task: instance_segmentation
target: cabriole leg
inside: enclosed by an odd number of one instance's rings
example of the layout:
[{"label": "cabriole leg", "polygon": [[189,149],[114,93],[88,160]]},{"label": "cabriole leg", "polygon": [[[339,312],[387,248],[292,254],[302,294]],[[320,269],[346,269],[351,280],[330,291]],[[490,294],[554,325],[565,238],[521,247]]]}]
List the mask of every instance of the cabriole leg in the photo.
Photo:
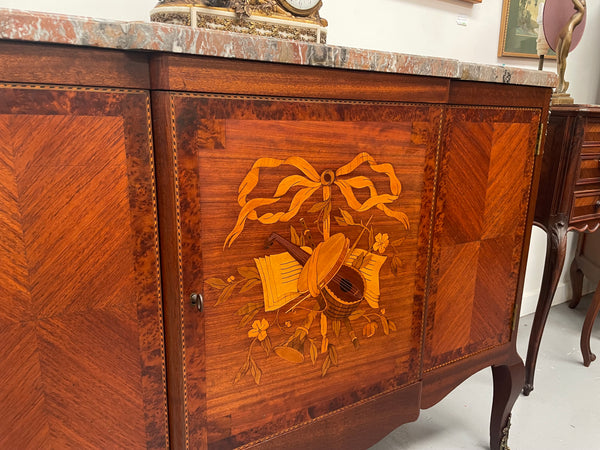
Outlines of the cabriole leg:
[{"label": "cabriole leg", "polygon": [[508,436],[510,425],[510,414],[513,406],[522,388],[525,374],[525,370],[524,365],[521,359],[517,357],[517,362],[510,365],[506,365],[492,366],[494,391],[490,427],[490,446],[491,450],[508,450]]},{"label": "cabriole leg", "polygon": [[563,214],[552,218],[548,228],[547,237],[547,250],[542,284],[536,309],[529,341],[526,363],[526,371],[525,382],[523,388],[523,394],[528,395],[533,389],[533,382],[536,363],[542,336],[544,328],[564,263],[566,251],[567,239],[567,227],[568,223]]},{"label": "cabriole leg", "polygon": [[580,345],[584,361],[584,365],[588,367],[592,361],[596,360],[596,356],[592,353],[590,343],[592,329],[596,318],[600,311],[600,283],[597,287],[591,304],[587,312],[582,331]]}]

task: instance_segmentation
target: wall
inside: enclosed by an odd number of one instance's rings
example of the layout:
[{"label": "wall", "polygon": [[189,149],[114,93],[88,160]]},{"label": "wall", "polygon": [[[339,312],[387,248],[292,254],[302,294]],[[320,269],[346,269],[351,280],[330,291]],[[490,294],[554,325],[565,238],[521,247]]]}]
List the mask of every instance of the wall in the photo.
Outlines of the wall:
[{"label": "wall", "polygon": [[[338,0],[324,0],[321,15],[329,21],[328,43],[338,45],[444,57],[473,62],[498,65],[502,64],[537,69],[537,60],[524,58],[498,58],[497,53],[502,7],[502,0],[484,0],[479,5],[457,0]],[[569,91],[577,103],[600,103],[600,5],[595,1],[589,0],[587,26],[581,43],[569,56],[565,79],[570,82]],[[148,20],[148,13],[158,0],[97,0],[93,1],[71,0],[0,0],[0,7],[53,12],[120,20]],[[534,226],[523,299],[522,314],[530,313],[535,309],[545,255],[545,233]],[[570,235],[566,267],[556,292],[555,303],[566,301],[570,295],[568,268],[574,248],[574,236]],[[547,60],[544,70],[556,71],[555,62]],[[467,26],[457,25],[458,15],[466,20]],[[591,291],[593,287],[588,284],[586,290]]]}]

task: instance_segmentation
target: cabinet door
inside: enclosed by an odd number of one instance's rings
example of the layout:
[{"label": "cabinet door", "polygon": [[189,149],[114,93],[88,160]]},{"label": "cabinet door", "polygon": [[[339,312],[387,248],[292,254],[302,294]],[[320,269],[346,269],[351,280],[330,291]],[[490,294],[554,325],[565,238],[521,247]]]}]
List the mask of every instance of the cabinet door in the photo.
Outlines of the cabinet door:
[{"label": "cabinet door", "polygon": [[[441,115],[439,107],[368,102],[320,101],[174,94],[169,98],[173,139],[179,245],[179,272],[183,313],[183,358],[186,437],[192,447],[226,448],[263,440],[363,403],[419,381],[424,286],[434,174]],[[376,412],[371,422],[405,411],[418,415],[418,390],[404,408]],[[204,311],[200,314],[187,300],[193,292],[204,294]],[[361,439],[366,429],[357,428],[352,439]],[[324,445],[314,436],[312,445]]]},{"label": "cabinet door", "polygon": [[17,85],[0,87],[0,295],[0,448],[163,448],[168,444],[156,210],[148,94],[142,91],[100,90]]},{"label": "cabinet door", "polygon": [[430,292],[428,299],[424,370],[430,370],[468,356],[510,342],[515,311],[534,162],[534,154],[541,113],[536,109],[486,108],[448,108],[442,142],[442,160],[439,180]]}]

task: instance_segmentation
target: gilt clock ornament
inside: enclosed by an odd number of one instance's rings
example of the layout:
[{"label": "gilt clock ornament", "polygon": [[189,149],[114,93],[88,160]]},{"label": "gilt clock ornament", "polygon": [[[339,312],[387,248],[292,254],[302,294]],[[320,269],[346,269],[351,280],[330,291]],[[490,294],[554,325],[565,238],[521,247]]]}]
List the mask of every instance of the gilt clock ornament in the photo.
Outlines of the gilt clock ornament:
[{"label": "gilt clock ornament", "polygon": [[202,0],[194,2],[187,2],[179,0],[161,0],[150,13],[151,21],[183,25],[213,30],[225,31],[320,43],[325,43],[327,22],[319,16],[319,11],[322,5],[322,0]]}]

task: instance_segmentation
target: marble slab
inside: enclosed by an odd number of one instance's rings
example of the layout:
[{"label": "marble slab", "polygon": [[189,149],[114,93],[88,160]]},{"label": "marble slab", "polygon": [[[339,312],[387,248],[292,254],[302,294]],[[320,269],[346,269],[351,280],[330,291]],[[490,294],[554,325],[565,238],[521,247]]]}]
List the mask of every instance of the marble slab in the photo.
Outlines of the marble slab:
[{"label": "marble slab", "polygon": [[0,8],[0,39],[99,47],[103,48],[168,52],[325,67],[453,78],[475,81],[553,87],[557,84],[557,77],[555,73],[500,66],[494,66],[460,62],[458,60],[344,47],[278,39],[226,32],[197,29],[184,26],[145,22],[122,22]]}]

